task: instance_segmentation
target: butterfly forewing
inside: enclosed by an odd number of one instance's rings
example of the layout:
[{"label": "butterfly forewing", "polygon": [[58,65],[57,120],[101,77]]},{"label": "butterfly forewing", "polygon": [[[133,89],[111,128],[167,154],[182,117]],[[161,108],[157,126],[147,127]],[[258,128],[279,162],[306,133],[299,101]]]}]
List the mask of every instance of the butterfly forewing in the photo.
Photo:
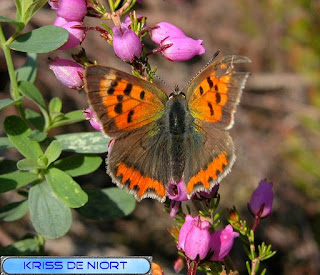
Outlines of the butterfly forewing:
[{"label": "butterfly forewing", "polygon": [[108,67],[94,65],[86,68],[84,80],[89,102],[101,123],[103,129],[106,134],[110,136],[115,137],[124,132],[127,132],[144,126],[160,118],[164,111],[164,105],[167,99],[167,95],[160,89],[156,86],[144,80],[124,72]]},{"label": "butterfly forewing", "polygon": [[187,98],[191,114],[197,119],[213,123],[218,127],[224,129],[229,129],[233,123],[233,116],[236,106],[240,99],[242,91],[249,73],[243,72],[234,72],[234,64],[241,63],[252,62],[246,57],[232,55],[230,56],[226,56],[219,59],[210,65],[193,80],[187,90]]}]

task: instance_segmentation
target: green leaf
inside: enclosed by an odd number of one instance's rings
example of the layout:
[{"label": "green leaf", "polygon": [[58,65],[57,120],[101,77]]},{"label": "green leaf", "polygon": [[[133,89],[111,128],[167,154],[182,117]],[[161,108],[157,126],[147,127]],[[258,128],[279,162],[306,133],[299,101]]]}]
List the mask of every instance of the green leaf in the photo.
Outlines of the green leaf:
[{"label": "green leaf", "polygon": [[14,173],[9,173],[0,175],[0,193],[2,193],[13,190],[17,189],[30,183],[38,179],[37,175],[34,174],[29,172],[12,172]]},{"label": "green leaf", "polygon": [[110,220],[120,218],[128,215],[135,209],[136,201],[131,194],[128,194],[125,190],[115,187],[99,190],[95,189],[91,189],[85,190],[89,197],[88,202],[86,205],[80,208],[76,209],[80,214],[86,217],[91,219],[104,220]]},{"label": "green leaf", "polygon": [[56,97],[54,97],[54,99],[53,97],[49,103],[49,111],[50,115],[53,114],[57,113],[61,113],[62,106],[62,102],[60,98]]},{"label": "green leaf", "polygon": [[17,80],[18,82],[23,81],[28,81],[32,83],[35,81],[37,73],[37,54],[33,53],[27,53],[27,59],[24,65],[18,69],[16,71]]},{"label": "green leaf", "polygon": [[63,28],[56,26],[50,25],[48,26],[44,26],[27,33],[17,36],[15,40],[8,46],[12,49],[17,51],[35,53],[45,53],[50,52],[58,48],[64,44],[68,39],[68,35],[69,37],[68,31]]},{"label": "green leaf", "polygon": [[37,129],[41,131],[44,129],[45,123],[44,117],[39,113],[33,110],[29,109],[25,109],[26,119]]},{"label": "green leaf", "polygon": [[100,132],[85,132],[81,133],[77,133],[54,136],[54,138],[60,142],[62,146],[63,150],[80,153],[94,153],[92,154],[104,153],[108,151],[108,145],[111,138],[105,136]]},{"label": "green leaf", "polygon": [[9,222],[17,220],[23,217],[28,212],[29,208],[28,204],[28,200],[24,200],[22,201],[16,202],[0,207],[0,219],[4,221]]},{"label": "green leaf", "polygon": [[1,99],[0,102],[0,110],[4,109],[10,106],[15,104],[20,101],[21,101],[22,97],[20,97],[16,100],[13,100],[8,98],[4,99]]},{"label": "green leaf", "polygon": [[64,115],[60,120],[55,122],[52,124],[52,128],[66,125],[71,124],[72,124],[86,120],[84,116],[82,111],[80,110],[75,110],[77,111],[72,111]]},{"label": "green leaf", "polygon": [[26,81],[21,81],[19,84],[19,89],[22,94],[33,101],[38,105],[45,109],[46,107],[43,97],[41,93],[35,85],[30,82]]},{"label": "green leaf", "polygon": [[45,168],[47,167],[41,167],[41,165],[39,165],[37,160],[35,159],[23,159],[17,162],[17,166],[19,170],[24,170],[28,171],[38,169]]},{"label": "green leaf", "polygon": [[44,6],[47,2],[47,0],[34,0],[36,1],[32,1],[32,4],[28,6],[28,7],[25,12],[23,16],[24,18],[24,22],[26,22],[27,23],[38,10]]},{"label": "green leaf", "polygon": [[39,144],[35,141],[29,138],[29,135],[33,132],[28,127],[26,123],[19,117],[15,116],[10,116],[5,119],[4,124],[4,128],[10,140],[15,146],[19,152],[27,158],[36,159],[43,154],[42,150]]},{"label": "green leaf", "polygon": [[23,240],[21,240],[3,248],[0,248],[0,255],[3,256],[13,256],[11,255],[18,256],[26,256],[39,255],[40,251],[40,245],[36,238],[27,238]]},{"label": "green leaf", "polygon": [[0,151],[3,150],[8,149],[14,147],[14,146],[9,139],[10,138],[4,137],[0,137]]},{"label": "green leaf", "polygon": [[34,186],[30,189],[29,196],[29,205],[30,217],[33,225],[36,231],[40,234],[46,238],[52,239],[60,237],[67,233],[71,226],[72,222],[72,217],[70,208],[57,198],[47,183],[43,182]]},{"label": "green leaf", "polygon": [[62,147],[59,141],[55,140],[53,141],[52,141],[45,152],[45,156],[47,157],[48,161],[48,165],[49,165],[53,162],[58,159],[62,151]]},{"label": "green leaf", "polygon": [[56,168],[50,168],[46,174],[45,177],[51,188],[57,197],[62,201],[68,206],[72,208],[76,208],[82,206],[87,202],[88,198],[87,194],[82,190],[78,183],[73,180],[68,174]]},{"label": "green leaf", "polygon": [[31,134],[30,133],[29,138],[34,140],[38,142],[40,142],[44,141],[47,137],[47,133],[39,131],[38,129],[34,130],[33,130]]},{"label": "green leaf", "polygon": [[0,22],[3,22],[12,24],[16,27],[18,32],[22,30],[24,28],[25,24],[22,22],[14,20],[10,18],[5,17],[0,15]]},{"label": "green leaf", "polygon": [[101,164],[102,160],[99,156],[93,155],[76,154],[69,157],[64,158],[59,160],[54,163],[54,167],[55,167],[67,173],[71,176],[74,177],[88,174],[98,169]]}]

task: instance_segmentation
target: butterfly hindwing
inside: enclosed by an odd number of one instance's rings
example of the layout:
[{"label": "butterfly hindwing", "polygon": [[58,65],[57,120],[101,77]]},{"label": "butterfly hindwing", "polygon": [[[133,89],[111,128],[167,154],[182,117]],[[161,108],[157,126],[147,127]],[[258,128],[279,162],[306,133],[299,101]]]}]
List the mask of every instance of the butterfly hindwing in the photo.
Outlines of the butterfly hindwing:
[{"label": "butterfly hindwing", "polygon": [[196,130],[193,135],[189,138],[188,149],[189,153],[186,155],[184,175],[184,179],[188,196],[190,197],[195,193],[199,191],[204,191],[209,192],[215,184],[219,183],[229,172],[235,160],[234,147],[232,140],[227,131],[218,128],[214,129],[209,126],[207,122],[205,122],[200,125],[195,125]]},{"label": "butterfly hindwing", "polygon": [[167,146],[168,140],[168,136],[163,133],[158,121],[135,130],[131,131],[129,135],[123,135],[119,138],[115,139],[113,146],[107,160],[107,166],[108,172],[119,187],[127,189],[129,193],[133,194],[138,201],[148,197],[154,198],[162,202],[165,200],[166,192],[166,186],[169,179],[169,162],[168,164],[169,155]]},{"label": "butterfly hindwing", "polygon": [[164,105],[167,99],[167,95],[160,89],[151,83],[127,73],[105,66],[94,65],[87,67],[85,71],[84,80],[89,102],[101,123],[103,129],[106,134],[112,137],[116,137],[122,133],[130,131],[144,126],[160,118],[164,111]]},{"label": "butterfly hindwing", "polygon": [[191,114],[197,119],[213,123],[218,127],[222,129],[228,129],[232,127],[235,109],[240,99],[241,95],[243,89],[249,73],[243,72],[234,72],[234,64],[240,63],[251,62],[247,57],[232,55],[220,58],[210,65],[192,81],[187,90],[187,98]]}]

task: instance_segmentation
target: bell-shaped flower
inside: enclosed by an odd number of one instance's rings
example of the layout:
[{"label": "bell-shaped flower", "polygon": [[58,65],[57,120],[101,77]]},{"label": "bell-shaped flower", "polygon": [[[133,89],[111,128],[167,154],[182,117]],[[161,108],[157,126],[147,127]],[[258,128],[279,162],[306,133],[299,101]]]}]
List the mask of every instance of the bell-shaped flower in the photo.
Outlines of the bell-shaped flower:
[{"label": "bell-shaped flower", "polygon": [[190,59],[196,55],[201,55],[205,53],[205,49],[202,45],[203,40],[195,40],[191,38],[187,37],[183,37],[175,38],[168,37],[168,38],[161,42],[160,47],[162,47],[161,54],[167,59],[171,61],[185,61]]},{"label": "bell-shaped flower", "polygon": [[184,251],[184,246],[187,234],[191,228],[193,224],[194,221],[198,222],[200,218],[199,216],[195,217],[195,218],[190,215],[186,215],[184,224],[182,226],[180,230],[178,238],[178,242],[177,246],[179,250]]},{"label": "bell-shaped flower", "polygon": [[64,18],[68,20],[69,21],[82,21],[85,16],[87,12],[87,8],[86,1],[84,0],[59,0],[58,5],[54,4],[50,6],[52,7],[53,6],[59,16]]},{"label": "bell-shaped flower", "polygon": [[101,125],[97,119],[95,112],[92,109],[88,108],[83,112],[85,113],[83,113],[86,119],[89,120],[90,123],[93,128],[99,131],[103,130],[101,129]]},{"label": "bell-shaped flower", "polygon": [[55,59],[50,61],[49,67],[54,73],[57,79],[64,85],[70,88],[75,89],[80,89],[83,85],[83,72],[84,68],[76,62],[69,60],[59,58],[55,58]]},{"label": "bell-shaped flower", "polygon": [[204,259],[207,255],[209,251],[210,247],[210,242],[211,238],[209,230],[210,223],[207,221],[200,221],[200,219],[197,221],[193,221],[191,227],[186,236],[186,237],[184,245],[184,250],[186,257],[187,257],[191,260],[200,260]]},{"label": "bell-shaped flower", "polygon": [[152,40],[156,43],[159,44],[164,40],[169,37],[174,38],[182,38],[187,37],[181,29],[174,25],[170,23],[166,22],[161,22],[157,24],[156,25],[156,26],[152,28],[149,32],[150,35]]},{"label": "bell-shaped flower", "polygon": [[224,259],[229,253],[233,245],[234,241],[235,238],[239,236],[239,233],[233,231],[232,225],[228,225],[222,230],[214,232],[211,236],[210,247],[211,252],[213,252],[213,254],[210,259],[212,261],[220,261]]},{"label": "bell-shaped flower", "polygon": [[138,57],[141,55],[142,49],[142,44],[139,37],[125,24],[123,22],[120,27],[116,26],[112,28],[114,34],[113,41],[113,48],[116,55],[121,59],[128,62],[133,61],[134,57]]},{"label": "bell-shaped flower", "polygon": [[271,213],[273,201],[274,194],[272,188],[273,188],[273,184],[271,181],[270,183],[265,180],[261,180],[258,187],[253,191],[249,204],[248,202],[248,207],[250,211],[255,218],[264,218],[270,215]]},{"label": "bell-shaped flower", "polygon": [[210,199],[216,197],[218,193],[219,188],[219,184],[216,184],[211,190],[210,192],[202,191],[198,192],[198,194],[202,197],[206,199]]},{"label": "bell-shaped flower", "polygon": [[66,43],[59,48],[60,50],[64,50],[73,48],[81,44],[81,43],[84,39],[86,35],[86,31],[84,29],[84,25],[82,22],[78,21],[71,21],[66,23],[62,23],[64,22],[63,18],[59,17],[57,17],[56,21],[55,19],[54,25],[59,26],[65,29],[69,32],[69,37]]}]

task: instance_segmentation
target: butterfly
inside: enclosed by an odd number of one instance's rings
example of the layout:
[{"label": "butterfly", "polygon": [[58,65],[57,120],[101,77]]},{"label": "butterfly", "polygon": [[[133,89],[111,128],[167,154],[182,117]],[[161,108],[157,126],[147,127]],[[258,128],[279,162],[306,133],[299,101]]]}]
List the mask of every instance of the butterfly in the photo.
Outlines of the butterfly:
[{"label": "butterfly", "polygon": [[186,93],[177,90],[168,96],[162,89],[152,83],[122,71],[109,67],[97,65],[87,66],[84,75],[85,88],[90,106],[95,112],[105,134],[115,140],[106,160],[107,170],[113,181],[121,188],[126,188],[129,193],[133,194],[138,201],[145,198],[154,198],[164,203],[166,196],[166,188],[170,182],[184,181],[189,198],[198,191],[209,191],[227,175],[235,161],[235,151],[232,139],[228,132],[234,121],[234,114],[249,74],[248,72],[235,72],[234,64],[252,62],[246,57],[231,55],[222,57],[211,63],[192,80],[186,89]]}]

